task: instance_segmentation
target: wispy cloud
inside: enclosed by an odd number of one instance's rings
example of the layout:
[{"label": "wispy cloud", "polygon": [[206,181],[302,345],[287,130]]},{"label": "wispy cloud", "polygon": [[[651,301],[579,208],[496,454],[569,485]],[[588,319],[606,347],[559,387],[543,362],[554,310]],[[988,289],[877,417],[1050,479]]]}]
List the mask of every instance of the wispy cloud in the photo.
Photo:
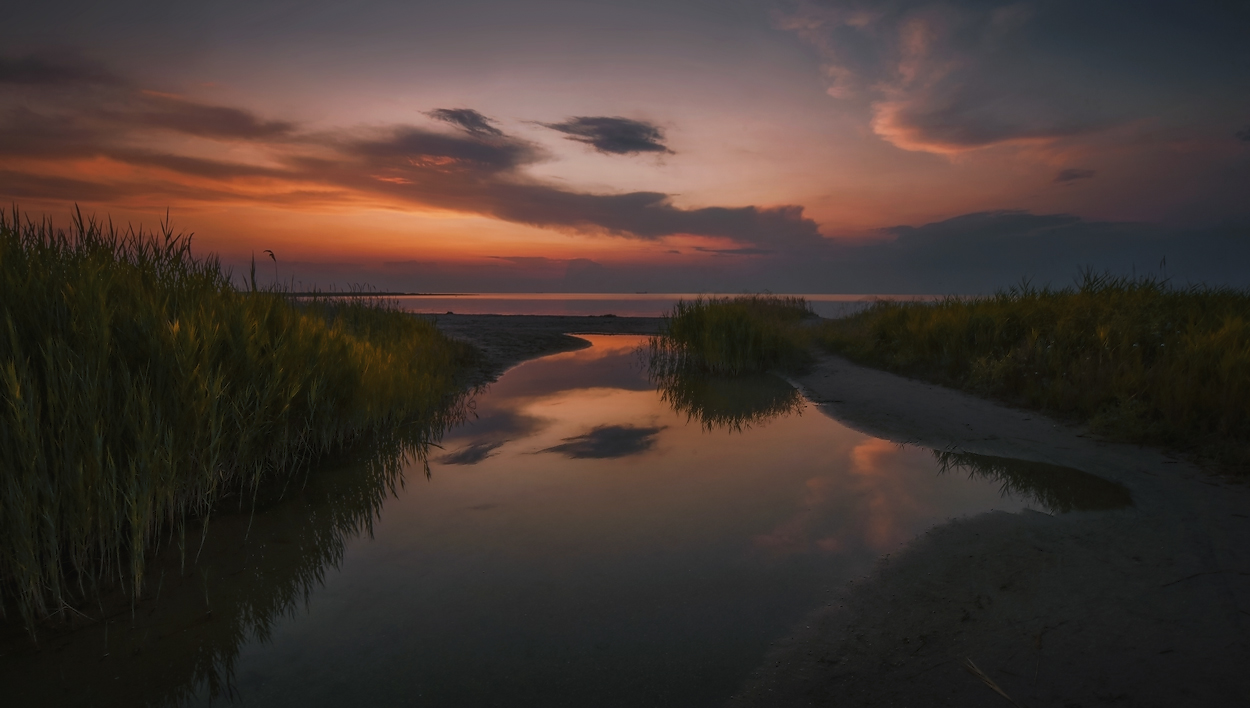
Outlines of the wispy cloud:
[{"label": "wispy cloud", "polygon": [[766,255],[777,253],[775,250],[755,247],[725,248],[721,249],[695,246],[694,250],[706,253],[711,253],[719,255],[743,256]]},{"label": "wispy cloud", "polygon": [[101,110],[96,114],[100,119],[126,127],[162,129],[194,136],[207,138],[255,140],[274,139],[292,134],[297,126],[293,122],[278,120],[263,120],[250,111],[232,107],[205,104],[162,93],[143,91],[133,96],[124,110]]},{"label": "wispy cloud", "polygon": [[925,0],[898,0],[886,3],[867,0],[797,0],[794,11],[779,17],[779,22],[819,50],[832,97],[868,105],[873,132],[902,149],[953,154],[997,145],[1046,143],[1090,136],[1147,116],[1154,118],[1175,112],[1175,97],[1182,93],[1189,113],[1227,111],[1227,86],[1213,77],[1236,75],[1247,56],[1244,39],[1234,28],[1246,26],[1250,13],[1244,6],[1178,8],[1154,2],[1129,6],[1121,3],[1033,2],[1026,0],[953,0],[939,4]]},{"label": "wispy cloud", "polygon": [[101,63],[75,57],[29,55],[20,57],[0,57],[0,84],[13,84],[35,86],[54,87],[101,84],[114,85],[123,83],[121,79],[110,71]]},{"label": "wispy cloud", "polygon": [[475,110],[466,108],[454,109],[440,109],[431,110],[426,114],[438,120],[455,125],[473,134],[500,137],[504,136],[502,131],[492,125],[492,120]]},{"label": "wispy cloud", "polygon": [[648,122],[619,117],[575,117],[559,123],[543,123],[545,127],[566,134],[569,139],[592,146],[597,151],[605,154],[624,155],[647,153],[672,154],[671,150],[665,145],[663,132],[656,126]]},{"label": "wispy cloud", "polygon": [[1056,176],[1054,180],[1055,183],[1070,183],[1081,180],[1093,178],[1097,174],[1095,170],[1078,168],[1068,168],[1060,171]]}]

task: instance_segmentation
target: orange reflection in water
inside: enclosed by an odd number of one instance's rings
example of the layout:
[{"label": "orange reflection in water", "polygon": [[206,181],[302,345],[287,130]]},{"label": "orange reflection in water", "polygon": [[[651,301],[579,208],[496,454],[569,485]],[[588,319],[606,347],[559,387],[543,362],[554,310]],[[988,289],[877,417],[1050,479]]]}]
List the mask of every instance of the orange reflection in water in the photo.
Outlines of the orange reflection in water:
[{"label": "orange reflection in water", "polygon": [[[592,347],[525,363],[508,372],[478,404],[479,421],[453,433],[446,442],[451,462],[460,451],[490,448],[490,455],[472,464],[472,477],[482,480],[499,503],[541,485],[561,511],[520,522],[535,539],[568,532],[562,523],[577,520],[577,532],[590,546],[612,536],[612,544],[652,543],[657,528],[664,528],[669,544],[679,545],[695,539],[739,537],[742,551],[777,556],[837,553],[862,558],[886,552],[948,517],[995,508],[1021,509],[1022,503],[1000,499],[996,486],[938,475],[931,453],[857,433],[806,405],[801,414],[768,420],[746,431],[708,430],[670,409],[647,382],[636,351],[646,338],[629,336],[586,336]],[[467,466],[435,465],[435,476],[468,475]],[[647,527],[633,522],[640,519],[652,520]]]},{"label": "orange reflection in water", "polygon": [[[996,484],[939,474],[930,452],[897,446],[851,430],[809,406],[736,430],[710,428],[671,409],[647,377],[634,351],[646,338],[587,336],[593,347],[530,361],[508,371],[477,402],[477,418],[446,436],[429,480],[416,468],[404,493],[388,503],[369,536],[350,543],[339,571],[328,573],[325,588],[312,597],[306,614],[293,616],[239,654],[237,693],[256,705],[304,705],[347,685],[357,704],[389,704],[398,695],[420,695],[431,704],[501,705],[524,693],[533,705],[714,705],[726,701],[774,640],[826,599],[829,589],[867,571],[880,554],[950,516],[1021,505],[1000,500]],[[386,676],[376,684],[341,677]],[[648,690],[665,685],[663,701]],[[370,651],[344,652],[341,647],[369,647]]]}]

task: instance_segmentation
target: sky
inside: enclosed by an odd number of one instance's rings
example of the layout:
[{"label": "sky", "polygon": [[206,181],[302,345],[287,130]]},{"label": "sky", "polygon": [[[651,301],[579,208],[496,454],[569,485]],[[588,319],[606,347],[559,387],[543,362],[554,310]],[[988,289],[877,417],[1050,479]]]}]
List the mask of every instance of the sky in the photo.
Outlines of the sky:
[{"label": "sky", "polygon": [[1080,270],[1162,275],[1180,283],[1250,284],[1250,2],[720,0],[369,2],[52,2],[12,10],[0,59],[0,200],[67,225],[72,209],[151,228],[168,213],[176,228],[194,233],[195,250],[242,270],[254,254],[274,251],[276,277],[300,288],[358,285],[412,292],[689,292],[976,293],[1021,283],[1067,285]]}]

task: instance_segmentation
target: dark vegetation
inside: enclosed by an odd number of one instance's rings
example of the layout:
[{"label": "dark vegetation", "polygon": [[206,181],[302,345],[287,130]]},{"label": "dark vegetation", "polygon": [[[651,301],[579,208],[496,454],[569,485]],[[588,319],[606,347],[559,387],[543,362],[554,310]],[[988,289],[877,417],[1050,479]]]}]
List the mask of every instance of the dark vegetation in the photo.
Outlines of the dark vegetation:
[{"label": "dark vegetation", "polygon": [[947,299],[933,303],[878,302],[860,314],[823,323],[814,335],[821,346],[860,362],[1045,411],[1063,418],[1090,424],[1094,431],[1113,439],[1162,445],[1214,460],[1229,469],[1245,473],[1250,464],[1250,292],[1199,286],[1179,289],[1155,278],[1122,279],[1086,273],[1075,287],[1058,290],[1020,286],[989,297]]},{"label": "dark vegetation", "polygon": [[215,259],[192,257],[189,240],[163,224],[159,234],[120,228],[79,217],[67,233],[46,222],[21,222],[16,212],[0,221],[0,607],[30,623],[111,587],[139,594],[145,574],[145,560],[161,545],[174,545],[185,557],[188,520],[206,521],[223,499],[254,500],[265,488],[280,488],[313,459],[366,439],[392,440],[397,455],[420,454],[463,399],[460,372],[471,350],[442,336],[430,322],[389,309],[380,300],[314,298],[293,302],[280,291],[256,288],[237,289]]},{"label": "dark vegetation", "polygon": [[[386,500],[402,482],[408,458],[438,431],[408,426],[389,431],[323,463],[271,504],[262,498],[254,515],[250,504],[241,511],[228,500],[215,510],[210,524],[189,520],[186,539],[195,563],[174,544],[165,544],[149,556],[141,588],[135,594],[117,587],[39,626],[40,654],[26,630],[14,624],[0,626],[0,678],[9,705],[48,705],[173,706],[206,694],[210,701],[231,696],[235,664],[241,647],[252,639],[267,640],[274,625],[290,614],[301,611],[329,571],[340,564],[350,539],[369,533]],[[105,650],[114,658],[101,660]]]},{"label": "dark vegetation", "polygon": [[764,372],[774,369],[800,369],[811,360],[802,322],[815,317],[803,298],[766,295],[750,295],[731,298],[716,298],[679,301],[665,317],[661,336],[653,338],[649,346],[649,358],[664,371],[692,370],[719,376],[735,376]]},{"label": "dark vegetation", "polygon": [[679,303],[666,318],[665,334],[653,340],[648,351],[650,370],[668,396],[698,414],[696,387],[708,385],[682,371],[732,376],[778,369],[802,369],[813,344],[856,361],[1046,412],[1061,418],[1090,425],[1093,431],[1115,440],[1154,444],[1185,452],[1243,474],[1250,471],[1250,291],[1199,286],[1178,288],[1159,278],[1118,278],[1085,273],[1073,288],[1056,289],[1019,286],[988,297],[952,297],[936,302],[879,302],[850,317],[812,323],[806,302],[795,297],[753,296]]},{"label": "dark vegetation", "polygon": [[799,392],[783,380],[767,372],[771,370],[801,370],[810,360],[809,343],[804,325],[815,318],[803,298],[764,295],[680,301],[664,318],[661,335],[651,338],[643,353],[648,374],[670,406],[709,430],[721,428],[737,431],[801,410],[803,399]]}]

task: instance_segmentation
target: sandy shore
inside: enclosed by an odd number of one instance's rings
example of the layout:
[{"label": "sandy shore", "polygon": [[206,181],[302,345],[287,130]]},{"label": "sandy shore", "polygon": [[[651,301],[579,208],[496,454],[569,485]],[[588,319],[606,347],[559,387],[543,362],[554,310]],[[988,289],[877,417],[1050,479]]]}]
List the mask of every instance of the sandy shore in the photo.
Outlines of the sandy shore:
[{"label": "sandy shore", "polygon": [[[780,642],[733,702],[734,706],[1010,706],[987,680],[1023,707],[1237,705],[1250,699],[1250,488],[1223,480],[1154,449],[1102,442],[1071,426],[954,391],[856,365],[835,357],[823,357],[807,375],[793,380],[825,413],[861,431],[893,441],[1070,466],[1126,485],[1133,493],[1134,507],[1112,512],[1077,512],[1064,515],[991,513],[942,525],[881,561],[874,574],[849,584],[830,605],[815,610],[793,635]],[[654,333],[660,320],[636,318],[452,316],[435,318],[446,332],[479,345],[495,375],[518,360],[580,346],[564,333]],[[985,679],[968,669],[969,660]]]},{"label": "sandy shore", "polygon": [[967,659],[1020,706],[1130,706],[1239,705],[1250,697],[1250,490],[1243,483],[1230,483],[1153,449],[1106,443],[1033,412],[1012,409],[958,392],[827,357],[795,383],[830,416],[869,434],[895,441],[1071,466],[1126,485],[1134,496],[1132,509],[1060,515],[992,513],[943,525],[882,561],[871,576],[848,586],[831,606],[816,611],[794,636],[780,644],[733,704],[740,706],[891,705],[1005,706],[1011,704],[965,667]]}]

